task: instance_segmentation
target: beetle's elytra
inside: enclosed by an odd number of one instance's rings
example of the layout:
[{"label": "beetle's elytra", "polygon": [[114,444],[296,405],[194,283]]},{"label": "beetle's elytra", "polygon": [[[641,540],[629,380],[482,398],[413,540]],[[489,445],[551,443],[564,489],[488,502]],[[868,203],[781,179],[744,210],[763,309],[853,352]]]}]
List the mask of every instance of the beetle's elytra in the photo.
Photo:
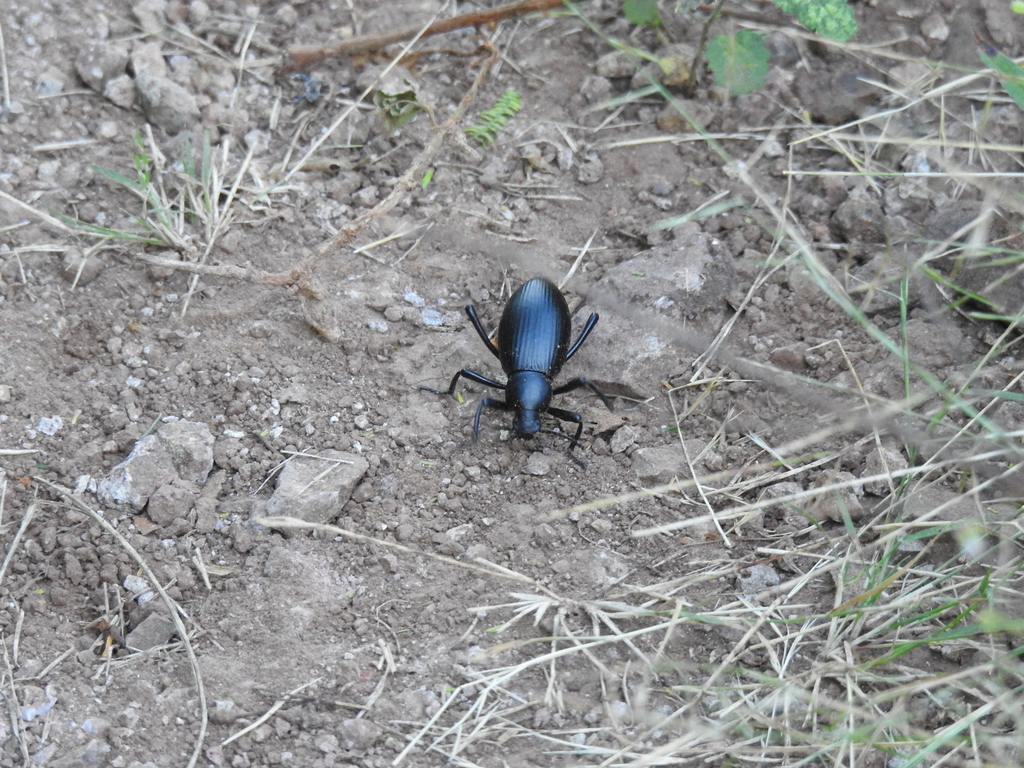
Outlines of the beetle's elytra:
[{"label": "beetle's elytra", "polygon": [[550,406],[552,396],[585,387],[594,392],[608,408],[612,409],[611,401],[592,383],[581,376],[553,389],[552,380],[579,349],[597,324],[599,315],[591,314],[577,340],[570,347],[571,321],[566,301],[556,286],[545,278],[534,278],[521,286],[506,305],[499,324],[497,347],[490,339],[472,305],[466,307],[467,315],[486,346],[499,360],[508,380],[502,384],[469,369],[461,369],[454,376],[447,391],[420,387],[436,394],[454,395],[458,379],[464,377],[482,385],[505,391],[505,399],[483,398],[478,405],[473,422],[473,438],[478,439],[481,414],[485,407],[513,412],[513,428],[520,437],[529,438],[541,430],[540,417],[543,412],[577,425],[576,434],[571,438],[570,451],[577,444],[583,428],[581,414]]}]

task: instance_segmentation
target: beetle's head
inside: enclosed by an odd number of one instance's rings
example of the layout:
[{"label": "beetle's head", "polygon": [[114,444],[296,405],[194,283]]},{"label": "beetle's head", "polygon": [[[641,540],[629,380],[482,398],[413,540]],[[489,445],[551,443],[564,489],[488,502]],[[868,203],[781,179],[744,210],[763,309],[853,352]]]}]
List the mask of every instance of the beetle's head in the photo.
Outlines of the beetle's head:
[{"label": "beetle's head", "polygon": [[518,435],[525,438],[532,438],[540,429],[540,420],[538,412],[533,410],[521,410],[516,412],[513,421],[513,428]]},{"label": "beetle's head", "polygon": [[510,375],[506,388],[506,402],[508,407],[514,411],[513,428],[519,436],[528,438],[540,431],[540,414],[546,411],[550,403],[552,391],[550,381],[542,374],[535,371],[520,371]]}]

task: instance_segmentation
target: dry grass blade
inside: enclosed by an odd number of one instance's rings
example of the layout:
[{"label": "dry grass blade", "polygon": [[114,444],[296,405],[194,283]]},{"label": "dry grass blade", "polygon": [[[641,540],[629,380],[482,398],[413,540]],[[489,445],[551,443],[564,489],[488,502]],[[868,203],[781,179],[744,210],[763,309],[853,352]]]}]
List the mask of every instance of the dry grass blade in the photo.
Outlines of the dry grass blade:
[{"label": "dry grass blade", "polygon": [[323,678],[316,678],[297,687],[288,692],[280,699],[275,702],[266,712],[244,728],[225,739],[221,743],[222,747],[234,741],[251,732],[267,721],[279,710],[299,693],[309,687],[317,684]]}]

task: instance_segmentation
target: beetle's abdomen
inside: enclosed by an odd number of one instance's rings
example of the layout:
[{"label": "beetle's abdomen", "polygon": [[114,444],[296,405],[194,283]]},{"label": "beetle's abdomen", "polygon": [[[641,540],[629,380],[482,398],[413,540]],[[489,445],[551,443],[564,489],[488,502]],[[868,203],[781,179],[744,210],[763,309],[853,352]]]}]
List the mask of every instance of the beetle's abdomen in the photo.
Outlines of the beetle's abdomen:
[{"label": "beetle's abdomen", "polygon": [[564,298],[556,286],[544,278],[534,278],[520,287],[506,305],[499,325],[498,344],[503,369],[508,375],[520,371],[537,371],[550,378],[556,375],[563,365],[570,340],[571,326],[568,308]]}]

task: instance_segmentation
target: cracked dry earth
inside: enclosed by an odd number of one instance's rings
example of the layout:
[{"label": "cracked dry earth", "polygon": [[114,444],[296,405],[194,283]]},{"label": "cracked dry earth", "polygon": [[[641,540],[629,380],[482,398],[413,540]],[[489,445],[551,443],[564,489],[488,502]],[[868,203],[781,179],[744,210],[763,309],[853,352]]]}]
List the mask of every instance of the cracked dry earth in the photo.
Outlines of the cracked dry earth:
[{"label": "cracked dry earth", "polygon": [[[304,166],[295,163],[391,60],[382,54],[321,63],[308,72],[323,94],[275,74],[275,57],[288,46],[429,22],[441,3],[163,2],[4,0],[0,14],[12,102],[0,129],[0,494],[5,552],[0,607],[9,718],[0,718],[0,766],[182,766],[198,751],[200,766],[448,765],[452,738],[433,739],[475,705],[477,670],[521,662],[557,622],[584,635],[602,631],[568,608],[488,633],[513,617],[510,594],[553,592],[565,601],[615,599],[627,585],[662,584],[700,572],[683,599],[697,612],[788,580],[787,561],[765,562],[759,546],[788,550],[844,534],[844,513],[864,514],[890,490],[877,481],[809,509],[811,528],[780,504],[721,528],[704,516],[714,509],[907,465],[906,434],[864,440],[871,430],[820,432],[858,404],[841,392],[858,387],[892,402],[904,397],[903,364],[852,320],[773,241],[765,201],[786,206],[844,289],[871,284],[891,249],[913,255],[971,219],[984,195],[971,185],[859,181],[845,156],[809,135],[904,103],[926,77],[955,78],[918,60],[977,67],[974,32],[1018,57],[1022,30],[996,3],[913,0],[856,5],[862,43],[885,41],[903,61],[812,43],[760,4],[744,11],[770,25],[771,69],[761,92],[728,100],[704,83],[686,104],[764,194],[762,198],[659,98],[607,104],[630,89],[635,65],[611,51],[594,29],[654,52],[665,44],[653,31],[631,28],[611,2],[584,4],[593,29],[571,15],[535,16],[422,41],[401,72],[430,110],[389,135],[371,107],[356,107]],[[486,410],[479,442],[470,440],[476,402],[495,393],[463,381],[459,400],[429,395],[463,366],[501,376],[462,311],[472,303],[491,329],[513,289],[537,273],[558,279],[573,271],[565,289],[577,333],[592,310],[602,319],[559,380],[585,375],[617,399],[612,413],[584,389],[559,397],[556,404],[584,415],[583,466],[566,457],[564,437],[509,438],[510,415]],[[461,741],[459,765],[597,765],[601,758],[559,756],[527,730],[569,734],[582,746],[618,748],[631,735],[628,655],[608,654],[608,678],[580,657],[514,678],[503,691],[508,738]],[[251,266],[254,274],[286,272],[387,195],[471,85],[484,32],[504,51],[470,113],[515,88],[524,105],[487,150],[448,143],[432,161],[433,177],[360,234],[356,246],[386,241],[361,253],[338,249],[316,263],[317,308],[335,339],[311,329],[308,302],[277,286],[177,269],[183,262]],[[102,168],[134,178],[133,154],[163,155],[168,198],[180,200],[180,169],[200,155],[205,135],[223,186],[214,202],[232,215],[219,229],[190,216],[161,244],[97,239],[63,225],[56,215],[126,233],[161,217]],[[915,362],[948,382],[985,354],[999,327],[933,311],[932,296],[913,283],[907,337]],[[795,445],[833,459],[787,482],[752,482],[737,494],[719,494],[726,481],[608,504],[596,502],[682,478],[753,467],[769,458],[763,446]],[[699,624],[663,649],[673,658],[711,664],[739,640],[730,628]],[[856,295],[876,325],[896,339],[901,315],[892,291]],[[1020,111],[999,103],[989,124],[1002,144],[1021,143]],[[926,100],[899,114],[905,131],[932,131],[939,113]],[[830,610],[836,586],[824,577],[799,596],[806,610]],[[726,198],[745,204],[660,230],[654,224]],[[902,170],[928,160],[909,144],[894,144],[882,161]],[[284,515],[346,531],[277,529],[253,522]],[[1013,358],[996,359],[985,385],[1000,388],[1020,370]],[[665,36],[695,46],[700,24],[667,19]],[[927,650],[906,662],[942,672],[958,665]],[[1006,430],[1020,429],[1024,411],[1010,402],[997,415]],[[700,764],[727,764],[728,743],[715,743]],[[633,533],[690,519],[693,526],[642,538]],[[672,696],[654,691],[644,707],[672,709]],[[717,357],[704,351],[729,321]],[[176,624],[152,581],[179,607]],[[699,665],[677,674],[699,686]],[[934,487],[943,502],[958,489]]]}]

